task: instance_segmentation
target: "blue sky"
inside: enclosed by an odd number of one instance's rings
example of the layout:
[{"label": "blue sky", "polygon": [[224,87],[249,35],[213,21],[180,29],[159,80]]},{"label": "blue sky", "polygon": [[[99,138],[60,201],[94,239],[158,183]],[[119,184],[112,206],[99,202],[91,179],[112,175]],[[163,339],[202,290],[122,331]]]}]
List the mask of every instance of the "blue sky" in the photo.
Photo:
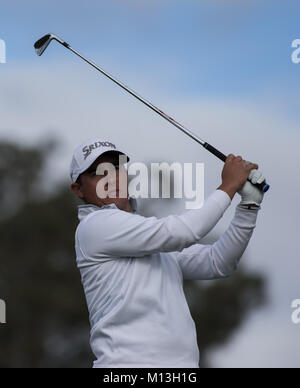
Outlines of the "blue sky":
[{"label": "blue sky", "polygon": [[[32,50],[32,43],[40,36],[50,31],[61,36],[79,50],[98,61],[104,68],[106,63],[116,63],[110,71],[120,73],[126,81],[130,77],[122,68],[128,68],[133,72],[145,77],[153,77],[159,69],[163,85],[169,91],[178,95],[252,97],[272,87],[274,99],[281,97],[285,100],[300,94],[295,89],[295,83],[300,80],[300,65],[296,66],[291,63],[291,42],[299,36],[299,27],[300,4],[295,0],[263,0],[259,1],[215,0],[194,1],[190,0],[136,1],[132,0],[124,1],[119,0],[79,2],[54,0],[50,2],[2,0],[0,18],[0,37],[6,41],[8,60],[11,64],[32,63],[38,61]],[[47,54],[47,61],[68,61],[71,67],[73,61],[57,47]]]}]

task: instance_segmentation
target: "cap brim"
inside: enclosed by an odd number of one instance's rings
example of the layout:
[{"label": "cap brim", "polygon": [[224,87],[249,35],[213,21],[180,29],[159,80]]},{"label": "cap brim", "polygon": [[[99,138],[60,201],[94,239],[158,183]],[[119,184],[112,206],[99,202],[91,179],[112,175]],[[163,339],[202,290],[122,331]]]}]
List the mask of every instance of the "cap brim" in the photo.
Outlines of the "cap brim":
[{"label": "cap brim", "polygon": [[80,171],[77,172],[77,177],[74,177],[74,182],[76,182],[79,176],[88,170],[94,162],[105,154],[115,152],[113,153],[117,153],[121,155],[125,155],[127,158],[127,163],[128,163],[130,159],[128,155],[122,151],[114,149],[109,149],[111,150],[107,150],[98,155],[95,155],[95,157],[90,159],[90,163],[89,164],[84,166],[84,168]]},{"label": "cap brim", "polygon": [[125,155],[127,157],[127,161],[128,163],[130,159],[128,155],[125,153],[119,150],[109,150],[105,151],[95,159],[93,163],[100,157],[108,153],[113,153],[111,152],[117,153],[123,155]]}]

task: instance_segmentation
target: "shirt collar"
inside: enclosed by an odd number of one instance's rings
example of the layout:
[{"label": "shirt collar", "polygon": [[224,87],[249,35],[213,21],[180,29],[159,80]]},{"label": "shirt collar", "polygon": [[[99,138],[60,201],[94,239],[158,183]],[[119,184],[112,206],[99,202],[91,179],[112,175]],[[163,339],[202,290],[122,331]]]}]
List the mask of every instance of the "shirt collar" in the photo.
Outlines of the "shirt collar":
[{"label": "shirt collar", "polygon": [[[85,204],[83,205],[79,205],[78,208],[78,215],[79,221],[82,221],[86,216],[95,211],[98,211],[107,208],[114,208],[118,209],[116,205],[114,204],[103,205],[102,207],[90,204]],[[136,212],[137,214],[137,200],[131,197],[130,196],[129,201],[131,208],[131,213],[135,214]]]}]

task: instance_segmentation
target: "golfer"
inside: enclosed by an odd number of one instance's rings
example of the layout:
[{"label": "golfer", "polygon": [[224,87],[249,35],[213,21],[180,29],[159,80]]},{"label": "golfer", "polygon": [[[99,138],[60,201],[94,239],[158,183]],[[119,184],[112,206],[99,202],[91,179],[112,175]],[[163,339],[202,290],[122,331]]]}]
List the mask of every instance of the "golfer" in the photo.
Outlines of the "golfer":
[{"label": "golfer", "polygon": [[[233,155],[228,155],[222,174],[222,183],[206,200],[201,209],[184,211],[181,215],[172,215],[164,218],[144,217],[137,213],[136,201],[127,195],[120,195],[120,181],[128,176],[126,165],[119,163],[119,156],[123,154],[123,160],[129,161],[129,157],[113,143],[93,138],[75,149],[71,165],[72,189],[85,204],[79,206],[79,224],[75,235],[77,262],[80,272],[89,311],[91,328],[90,339],[91,348],[96,357],[94,368],[199,368],[199,355],[195,325],[190,313],[183,290],[183,279],[204,280],[224,278],[232,275],[252,236],[263,195],[254,185],[247,181],[248,176],[253,184],[263,182],[265,178],[258,170],[258,166]],[[241,195],[241,201],[237,207],[231,224],[214,245],[201,245],[201,239],[211,231],[222,217],[237,192]],[[99,184],[109,176],[98,169],[104,162],[114,166],[117,172],[115,180],[116,198],[99,196]],[[111,194],[108,180],[105,186]]]}]

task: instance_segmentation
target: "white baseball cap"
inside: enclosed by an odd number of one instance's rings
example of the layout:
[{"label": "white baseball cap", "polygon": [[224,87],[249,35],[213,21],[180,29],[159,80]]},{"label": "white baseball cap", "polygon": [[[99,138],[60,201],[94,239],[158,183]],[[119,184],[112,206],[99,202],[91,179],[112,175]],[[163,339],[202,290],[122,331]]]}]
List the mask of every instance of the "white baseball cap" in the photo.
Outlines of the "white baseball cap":
[{"label": "white baseball cap", "polygon": [[87,141],[76,148],[73,155],[70,167],[70,174],[72,182],[76,182],[80,174],[87,170],[95,161],[99,157],[103,154],[109,151],[114,151],[127,156],[127,163],[130,159],[127,154],[119,150],[116,145],[108,141],[99,140],[99,138],[92,138]]}]

